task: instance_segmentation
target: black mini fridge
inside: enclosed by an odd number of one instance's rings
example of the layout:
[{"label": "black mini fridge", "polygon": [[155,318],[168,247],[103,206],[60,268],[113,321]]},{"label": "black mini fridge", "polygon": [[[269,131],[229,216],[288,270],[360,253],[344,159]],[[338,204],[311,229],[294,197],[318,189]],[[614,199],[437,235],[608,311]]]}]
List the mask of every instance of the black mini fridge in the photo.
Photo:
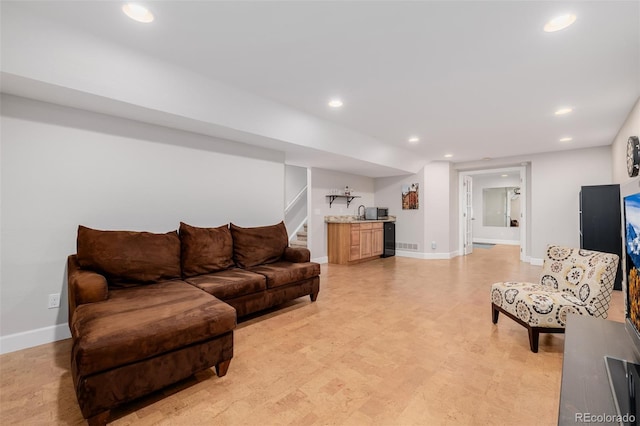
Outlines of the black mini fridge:
[{"label": "black mini fridge", "polygon": [[384,251],[382,257],[388,257],[395,256],[395,222],[384,222]]}]

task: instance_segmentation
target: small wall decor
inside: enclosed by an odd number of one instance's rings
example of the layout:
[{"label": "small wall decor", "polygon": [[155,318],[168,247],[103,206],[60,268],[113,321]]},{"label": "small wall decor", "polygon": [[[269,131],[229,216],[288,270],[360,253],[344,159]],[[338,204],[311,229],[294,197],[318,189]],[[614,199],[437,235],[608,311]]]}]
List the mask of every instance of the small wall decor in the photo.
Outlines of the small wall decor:
[{"label": "small wall decor", "polygon": [[628,173],[629,177],[634,177],[638,176],[640,168],[640,142],[638,136],[632,136],[628,138],[627,149],[627,165]]},{"label": "small wall decor", "polygon": [[419,209],[419,183],[414,183],[410,184],[402,184],[402,209]]}]

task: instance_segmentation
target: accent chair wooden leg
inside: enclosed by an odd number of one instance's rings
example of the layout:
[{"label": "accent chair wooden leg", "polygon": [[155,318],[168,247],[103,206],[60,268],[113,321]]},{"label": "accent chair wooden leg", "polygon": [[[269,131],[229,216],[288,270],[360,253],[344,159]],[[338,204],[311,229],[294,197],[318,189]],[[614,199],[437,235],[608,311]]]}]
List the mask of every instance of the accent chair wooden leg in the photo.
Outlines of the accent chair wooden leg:
[{"label": "accent chair wooden leg", "polygon": [[530,346],[532,352],[536,353],[538,352],[539,334],[539,330],[535,329],[531,327],[528,327]]},{"label": "accent chair wooden leg", "polygon": [[492,302],[491,308],[492,306],[492,320],[493,324],[497,324],[498,321],[499,311],[493,303]]},{"label": "accent chair wooden leg", "polygon": [[314,292],[316,293],[311,293],[310,296],[311,302],[315,302],[317,298],[318,294],[318,292]]},{"label": "accent chair wooden leg", "polygon": [[89,426],[103,426],[107,424],[110,415],[110,411],[108,410],[107,410],[89,418],[87,421]]},{"label": "accent chair wooden leg", "polygon": [[225,376],[229,367],[230,363],[231,360],[227,360],[219,363],[215,366],[217,377],[221,377]]}]

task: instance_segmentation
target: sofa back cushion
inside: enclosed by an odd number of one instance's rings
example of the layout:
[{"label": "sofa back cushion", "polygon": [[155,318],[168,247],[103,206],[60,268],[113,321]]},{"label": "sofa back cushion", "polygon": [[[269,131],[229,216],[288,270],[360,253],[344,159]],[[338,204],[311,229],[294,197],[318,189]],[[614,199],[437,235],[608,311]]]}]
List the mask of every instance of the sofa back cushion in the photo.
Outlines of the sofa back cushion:
[{"label": "sofa back cushion", "polygon": [[176,231],[169,232],[165,234],[158,234],[147,232],[119,231],[105,231],[79,226],[77,241],[77,256],[78,262],[83,269],[89,269],[103,274],[108,280],[110,285],[125,285],[151,283],[169,279],[180,278],[180,240]]},{"label": "sofa back cushion", "polygon": [[272,263],[280,260],[288,244],[288,237],[284,222],[281,222],[275,225],[258,227],[245,228],[237,226],[231,223],[230,228],[233,239],[233,250],[235,263],[242,268],[246,268],[263,264]]},{"label": "sofa back cushion", "polygon": [[230,230],[227,225],[214,228],[204,228],[191,226],[182,222],[181,221],[179,231],[181,247],[181,257],[182,273],[183,277],[192,277],[198,275],[224,270],[234,265],[233,256],[233,242]]}]

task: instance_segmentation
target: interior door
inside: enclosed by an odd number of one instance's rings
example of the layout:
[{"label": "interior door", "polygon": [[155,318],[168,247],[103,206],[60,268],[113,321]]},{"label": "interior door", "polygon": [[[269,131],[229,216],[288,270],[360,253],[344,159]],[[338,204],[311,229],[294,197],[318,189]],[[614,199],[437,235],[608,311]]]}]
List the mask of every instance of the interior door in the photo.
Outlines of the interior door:
[{"label": "interior door", "polygon": [[463,248],[464,255],[472,254],[473,250],[473,208],[472,185],[472,176],[463,176],[464,197],[463,214],[464,218],[463,243],[464,247]]}]

